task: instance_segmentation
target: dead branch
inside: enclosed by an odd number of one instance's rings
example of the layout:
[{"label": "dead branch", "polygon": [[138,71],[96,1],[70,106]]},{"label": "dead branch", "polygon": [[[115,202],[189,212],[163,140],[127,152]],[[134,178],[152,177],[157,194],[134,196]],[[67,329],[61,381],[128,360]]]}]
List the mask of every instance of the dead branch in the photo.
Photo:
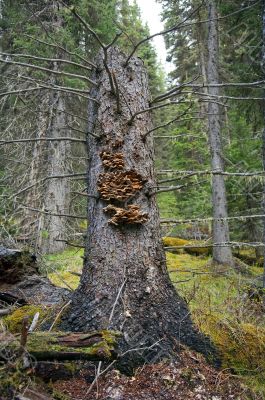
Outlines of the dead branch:
[{"label": "dead branch", "polygon": [[194,186],[201,185],[203,183],[208,182],[204,180],[202,181],[191,183],[186,184],[177,186],[172,186],[164,188],[163,188],[156,190],[155,194],[157,194],[167,192],[176,191],[181,189],[191,187],[189,186]]},{"label": "dead branch", "polygon": [[60,63],[72,65],[77,67],[80,68],[87,69],[85,70],[91,71],[91,67],[88,67],[82,64],[77,63],[66,59],[52,58],[48,58],[36,56],[28,54],[18,53],[8,53],[0,52],[0,55],[8,57],[11,57],[26,58],[35,60],[46,61],[54,63]]},{"label": "dead branch", "polygon": [[81,215],[63,214],[53,213],[49,211],[45,210],[42,210],[28,206],[21,204],[20,206],[23,208],[27,209],[31,211],[52,216],[64,217],[78,219],[82,219],[82,220],[87,218],[84,214],[83,216]]},{"label": "dead branch", "polygon": [[[230,172],[220,171],[216,170],[216,171],[211,170],[199,171],[188,171],[168,170],[161,170],[156,172],[159,174],[167,174],[169,173],[178,175],[182,175],[181,178],[184,178],[196,175],[214,175],[235,176],[246,177],[253,176],[265,176],[265,171],[245,172]],[[166,179],[165,181],[162,182],[166,182]],[[179,178],[174,179],[175,180]]]},{"label": "dead branch", "polygon": [[86,30],[87,31],[93,36],[100,46],[101,48],[105,49],[106,47],[97,34],[88,24],[76,11],[74,6],[70,6],[70,7],[67,5],[61,0],[60,1],[61,3],[72,12],[72,13],[80,22]]},{"label": "dead branch", "polygon": [[[146,132],[143,136],[144,139],[151,133],[161,128],[167,127],[168,126],[177,121],[189,111],[191,107],[191,104],[185,111],[178,116],[168,122],[155,127],[152,129]],[[201,117],[200,117],[198,118],[203,118]]]},{"label": "dead branch", "polygon": [[82,139],[77,138],[65,137],[52,138],[46,137],[48,138],[30,138],[22,139],[4,140],[0,140],[0,146],[3,145],[17,143],[33,142],[42,141],[70,141],[75,142],[86,143],[86,141]]},{"label": "dead branch", "polygon": [[71,56],[74,56],[78,58],[82,61],[86,63],[91,66],[91,67],[96,68],[96,65],[92,62],[86,59],[77,53],[71,52],[60,45],[56,44],[53,44],[39,39],[27,34],[24,34],[22,33],[24,36],[29,38],[39,43],[41,43],[54,48],[62,50],[62,51]]},{"label": "dead branch", "polygon": [[172,32],[182,27],[183,24],[195,14],[196,14],[198,10],[202,7],[203,3],[202,3],[189,14],[184,20],[180,22],[176,25],[175,26],[163,31],[156,33],[145,38],[139,41],[134,47],[132,51],[126,60],[125,64],[125,68],[127,66],[130,60],[140,45],[141,45],[147,41],[151,40],[152,39],[157,36],[164,35],[168,33]]},{"label": "dead branch", "polygon": [[190,101],[186,101],[183,99],[178,100],[180,101],[172,101],[162,104],[150,107],[139,111],[133,114],[131,118],[128,122],[129,125],[131,125],[136,117],[146,112],[150,112],[154,110],[166,107],[171,106],[179,105],[185,103],[191,104],[191,102]]},{"label": "dead branch", "polygon": [[68,77],[84,80],[95,86],[98,84],[89,78],[83,75],[75,74],[63,71],[58,71],[28,63],[18,62],[9,60],[5,60],[1,58],[0,59],[0,63],[15,65],[16,65],[33,69],[42,71],[61,76],[70,76]]},{"label": "dead branch", "polygon": [[160,222],[162,224],[182,224],[198,222],[204,222],[217,220],[221,221],[226,220],[235,220],[244,221],[247,219],[255,219],[264,218],[265,214],[257,214],[255,215],[246,215],[236,216],[221,218],[217,218],[209,217],[201,218],[181,219],[161,219]]}]

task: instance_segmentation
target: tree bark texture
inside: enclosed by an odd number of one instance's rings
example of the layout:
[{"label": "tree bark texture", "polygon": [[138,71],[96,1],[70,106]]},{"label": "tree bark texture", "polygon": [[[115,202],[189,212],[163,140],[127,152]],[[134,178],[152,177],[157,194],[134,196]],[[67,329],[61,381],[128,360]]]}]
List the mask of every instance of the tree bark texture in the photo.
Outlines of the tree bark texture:
[{"label": "tree bark texture", "polygon": [[[69,162],[68,157],[72,148],[68,141],[57,141],[36,141],[33,148],[33,154],[29,176],[29,185],[33,185],[26,198],[26,203],[29,207],[49,211],[52,215],[35,212],[29,210],[25,212],[26,217],[23,224],[25,228],[24,232],[35,241],[35,248],[40,250],[43,253],[55,253],[65,249],[66,244],[62,239],[66,239],[67,225],[67,218],[54,215],[55,214],[69,214],[70,192],[70,183],[68,179],[49,179],[43,181],[47,176],[60,175],[66,175],[69,171]],[[69,118],[65,112],[67,107],[65,95],[59,92],[45,91],[40,94],[41,98],[36,133],[36,138],[44,139],[48,137],[55,138],[59,138],[65,136],[71,136],[67,127]],[[61,4],[56,0],[50,3],[53,17],[52,25],[50,29],[57,30],[63,26],[64,21],[60,13]],[[51,74],[48,78],[48,82],[52,84],[58,83],[58,79]],[[60,70],[58,63],[53,63],[51,68],[56,72]],[[56,58],[62,58],[62,50],[57,50]]]},{"label": "tree bark texture", "polygon": [[[209,139],[211,158],[211,166],[213,171],[224,171],[222,152],[221,127],[220,116],[221,111],[218,98],[220,92],[219,87],[209,86],[208,126],[209,132]],[[224,177],[221,175],[212,175],[212,188],[213,224],[213,243],[220,243],[229,242],[229,226],[228,221],[223,219],[228,216],[227,209],[226,191]],[[217,13],[215,1],[208,1],[208,17],[209,21],[208,30],[208,85],[219,84],[219,73],[218,69],[219,53],[218,49],[219,45],[218,40]],[[213,260],[219,264],[233,265],[232,251],[230,247],[219,247],[217,246],[213,248]]]},{"label": "tree bark texture", "polygon": [[[262,5],[262,27],[263,37],[262,56],[262,69],[264,77],[265,75],[265,0],[263,0]],[[264,90],[263,97],[263,113],[264,125],[262,139],[262,148],[263,166],[264,172],[265,170],[265,92]],[[264,289],[265,287],[265,248],[264,246],[263,253],[263,276],[262,285]],[[263,190],[263,197],[262,202],[263,214],[265,214],[265,185],[264,183]],[[265,216],[263,219],[263,242],[265,245]],[[264,305],[265,303],[265,296],[264,298]]]},{"label": "tree bark texture", "polygon": [[[68,323],[72,330],[111,329],[121,331],[124,335],[123,350],[152,346],[154,357],[162,358],[169,355],[168,351],[178,347],[179,341],[205,353],[210,349],[208,342],[194,328],[185,302],[179,297],[170,281],[166,266],[165,255],[160,235],[159,216],[155,195],[156,181],[154,171],[154,160],[153,139],[150,135],[144,140],[145,133],[152,128],[150,112],[146,112],[132,118],[134,114],[149,107],[149,95],[147,75],[141,60],[135,57],[131,59],[127,67],[124,67],[126,57],[116,48],[109,48],[108,54],[109,75],[103,65],[102,54],[98,59],[98,66],[95,78],[98,82],[98,88],[92,90],[91,95],[100,103],[91,102],[89,110],[89,131],[93,131],[100,139],[88,136],[89,165],[88,178],[88,192],[96,196],[89,199],[88,214],[89,225],[84,268],[80,285],[75,293]],[[115,96],[112,91],[111,85],[117,91]]]},{"label": "tree bark texture", "polygon": [[[67,218],[59,216],[46,214],[42,216],[43,220],[42,229],[48,234],[40,237],[40,247],[44,253],[54,253],[63,250],[66,246],[65,242],[56,239],[66,239],[67,225]],[[46,189],[43,201],[44,208],[53,214],[69,214],[70,190],[70,183],[68,179],[48,179],[46,185]],[[47,161],[47,176],[58,175],[64,175],[69,173],[68,161],[68,157],[70,153],[70,146],[69,142],[63,141],[51,141],[49,145]],[[65,112],[66,108],[64,96],[58,92],[53,98],[54,112],[51,119],[51,124],[49,128],[49,136],[55,138],[69,135],[67,127],[67,118]]]}]

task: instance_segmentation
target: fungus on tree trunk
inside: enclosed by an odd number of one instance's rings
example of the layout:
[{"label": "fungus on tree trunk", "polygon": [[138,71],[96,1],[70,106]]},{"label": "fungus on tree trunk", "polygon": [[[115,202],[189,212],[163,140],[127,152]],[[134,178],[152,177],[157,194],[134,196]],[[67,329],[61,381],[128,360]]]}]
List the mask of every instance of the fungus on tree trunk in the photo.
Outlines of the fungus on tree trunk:
[{"label": "fungus on tree trunk", "polygon": [[[88,173],[88,192],[100,195],[89,198],[88,213],[89,223],[83,272],[80,285],[75,294],[66,324],[71,330],[82,331],[104,329],[113,329],[123,332],[123,338],[121,349],[131,355],[132,365],[147,358],[163,358],[179,348],[179,341],[205,353],[213,350],[208,340],[197,332],[192,323],[187,305],[178,295],[169,278],[160,231],[159,216],[154,190],[156,183],[154,168],[154,152],[152,135],[144,138],[145,133],[152,128],[151,116],[149,112],[141,113],[129,124],[133,114],[149,107],[149,94],[147,74],[142,61],[136,57],[131,58],[129,64],[125,67],[126,56],[116,48],[108,48],[108,67],[116,79],[120,94],[119,99],[119,113],[116,96],[112,93],[108,75],[104,67],[102,54],[98,57],[95,77],[98,82],[98,87],[92,89],[91,94],[99,103],[90,101],[88,131],[96,134],[99,138],[88,135],[89,168]],[[144,347],[145,351],[137,354],[130,349]]]}]

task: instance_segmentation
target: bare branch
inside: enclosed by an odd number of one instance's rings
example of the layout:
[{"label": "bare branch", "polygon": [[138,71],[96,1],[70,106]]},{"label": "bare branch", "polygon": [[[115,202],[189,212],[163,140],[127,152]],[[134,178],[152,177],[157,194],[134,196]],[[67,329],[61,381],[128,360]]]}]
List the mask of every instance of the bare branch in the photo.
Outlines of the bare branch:
[{"label": "bare branch", "polygon": [[77,67],[80,68],[87,69],[85,70],[91,71],[92,68],[72,61],[66,60],[68,59],[49,58],[41,57],[28,54],[26,54],[20,53],[22,54],[16,53],[6,53],[0,52],[0,56],[1,55],[8,57],[12,57],[25,58],[36,60],[45,61],[56,63],[60,63],[72,65]]},{"label": "bare branch", "polygon": [[82,61],[86,63],[91,66],[91,67],[96,68],[96,65],[92,62],[86,59],[80,55],[76,53],[68,51],[68,50],[61,46],[57,44],[53,44],[39,39],[27,34],[24,34],[24,36],[32,39],[39,43],[41,43],[54,48],[59,49],[65,52],[66,54],[77,57],[78,58]]},{"label": "bare branch", "polygon": [[167,174],[169,173],[179,175],[185,175],[181,177],[188,177],[196,175],[214,175],[235,176],[246,177],[257,176],[265,176],[265,171],[245,172],[230,172],[220,171],[216,170],[216,171],[211,170],[199,171],[188,171],[168,170],[161,170],[156,172],[159,174]]},{"label": "bare branch", "polygon": [[16,197],[32,188],[33,187],[39,184],[41,184],[45,182],[46,180],[51,179],[60,179],[78,177],[82,177],[82,179],[85,179],[86,175],[87,174],[78,173],[74,173],[76,174],[58,175],[54,175],[48,176],[39,180],[28,186],[24,188],[18,192],[13,195],[12,194],[12,198]]},{"label": "bare branch", "polygon": [[186,188],[193,186],[201,185],[203,183],[208,182],[204,180],[202,181],[191,183],[189,183],[177,186],[172,186],[164,188],[159,189],[153,194],[157,194],[167,192],[176,191],[181,189]]},{"label": "bare branch", "polygon": [[183,87],[190,86],[191,83],[195,81],[201,76],[196,76],[196,77],[189,81],[190,82],[183,83],[171,89],[165,93],[158,96],[153,100],[152,100],[151,104],[156,103],[154,102],[159,102],[167,99],[174,95],[177,95],[178,93]]},{"label": "bare branch", "polygon": [[147,41],[151,40],[152,39],[157,36],[164,35],[168,33],[172,32],[182,27],[183,24],[189,19],[202,7],[203,3],[203,2],[194,10],[182,21],[173,27],[154,34],[147,37],[138,42],[134,47],[132,51],[128,57],[125,63],[125,67],[127,66],[131,58],[134,54],[140,45],[141,45]]},{"label": "bare branch", "polygon": [[215,218],[211,217],[201,218],[181,219],[161,219],[160,222],[162,224],[182,224],[198,222],[204,222],[218,220],[218,221],[233,220],[245,221],[247,219],[255,219],[264,218],[265,214],[258,214],[254,215],[247,215],[235,216],[223,218]]},{"label": "bare branch", "polygon": [[144,139],[151,133],[161,128],[166,127],[173,123],[174,122],[178,121],[182,116],[186,115],[186,113],[190,110],[191,106],[190,104],[189,106],[185,111],[175,118],[166,123],[160,125],[155,127],[152,129],[146,132],[143,136]]},{"label": "bare branch", "polygon": [[95,38],[98,43],[103,49],[106,47],[97,34],[88,24],[76,11],[74,6],[70,6],[70,7],[67,5],[61,0],[60,1],[61,3],[72,12],[72,13],[80,22],[89,33]]},{"label": "bare branch", "polygon": [[51,74],[55,74],[61,76],[69,76],[73,78],[84,80],[85,80],[91,84],[95,85],[96,86],[98,84],[89,78],[82,75],[70,73],[64,71],[60,71],[54,70],[47,68],[39,66],[33,64],[18,62],[9,60],[5,60],[1,58],[0,57],[0,62],[5,64],[18,65],[24,67],[31,68],[33,69],[51,73]]},{"label": "bare branch", "polygon": [[150,112],[154,110],[174,105],[177,105],[186,103],[191,104],[191,102],[190,101],[186,101],[183,99],[178,100],[180,101],[172,101],[162,104],[150,107],[139,111],[133,114],[131,118],[128,122],[129,125],[131,125],[136,117],[146,112]]},{"label": "bare branch", "polygon": [[19,143],[31,142],[46,141],[70,141],[75,142],[86,143],[86,141],[82,139],[69,137],[60,137],[56,138],[50,137],[46,137],[48,138],[30,138],[22,139],[4,140],[0,140],[0,146],[8,144]]},{"label": "bare branch", "polygon": [[63,214],[59,214],[44,210],[42,210],[28,206],[21,204],[20,206],[31,211],[52,216],[64,217],[78,219],[85,219],[88,217],[84,215],[83,216],[81,215]]}]

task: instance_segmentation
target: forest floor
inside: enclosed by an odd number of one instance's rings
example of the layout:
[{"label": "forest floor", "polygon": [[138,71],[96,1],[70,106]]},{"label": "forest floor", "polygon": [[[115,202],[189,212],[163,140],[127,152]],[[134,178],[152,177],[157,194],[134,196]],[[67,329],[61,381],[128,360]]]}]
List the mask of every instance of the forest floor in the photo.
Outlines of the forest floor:
[{"label": "forest floor", "polygon": [[[114,371],[109,372],[97,385],[90,397],[84,398],[113,399],[190,399],[242,399],[246,398],[259,399],[265,399],[265,330],[264,307],[259,291],[256,287],[263,270],[255,264],[239,271],[223,268],[217,270],[212,265],[210,256],[196,256],[180,251],[176,253],[167,253],[167,263],[171,278],[177,289],[189,306],[194,322],[202,332],[209,336],[222,354],[224,372],[217,371],[202,361],[197,361],[199,356],[185,350],[181,355],[180,367],[169,364],[161,364],[145,367],[137,372],[135,376],[131,378],[125,377]],[[80,278],[74,274],[82,272],[82,250],[69,250],[60,255],[49,256],[45,263],[49,277],[57,286],[76,288]],[[81,399],[85,392],[89,389],[89,385],[83,377],[79,380],[55,383],[56,387],[76,399]],[[254,390],[257,396],[243,395],[244,390],[241,384]],[[227,371],[235,377],[228,378]],[[114,391],[114,397],[109,393]]]},{"label": "forest floor", "polygon": [[[181,249],[176,253],[167,252],[167,265],[172,281],[190,308],[193,321],[204,334],[209,335],[222,356],[222,368],[218,370],[208,364],[200,354],[191,351],[183,346],[175,362],[166,361],[156,364],[146,365],[136,370],[134,376],[129,377],[119,373],[114,367],[95,379],[98,363],[76,363],[64,379],[56,377],[56,372],[48,385],[43,386],[35,375],[35,371],[28,371],[28,376],[23,375],[22,380],[27,388],[23,393],[24,398],[35,400],[43,399],[72,400],[175,400],[234,400],[265,400],[265,330],[264,307],[257,285],[263,270],[256,265],[247,266],[239,262],[237,270],[213,267],[210,255],[188,254]],[[83,262],[83,251],[79,249],[69,249],[60,254],[47,256],[43,259],[42,270],[55,285],[73,290],[78,286]],[[19,321],[12,321],[15,331],[21,322],[21,315]],[[23,310],[22,306],[16,311],[19,315]],[[45,306],[41,312],[47,318]],[[100,372],[106,367],[103,362]],[[243,254],[251,258],[253,254]],[[32,309],[32,317],[37,310]],[[24,310],[29,314],[29,309]]]}]

